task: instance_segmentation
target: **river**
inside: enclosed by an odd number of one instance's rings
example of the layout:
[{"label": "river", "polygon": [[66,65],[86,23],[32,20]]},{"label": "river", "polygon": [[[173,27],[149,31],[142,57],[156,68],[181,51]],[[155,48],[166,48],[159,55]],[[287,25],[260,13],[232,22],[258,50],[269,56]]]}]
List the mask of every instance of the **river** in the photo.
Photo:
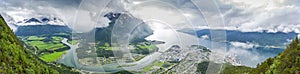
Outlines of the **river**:
[{"label": "river", "polygon": [[[83,70],[97,72],[114,72],[122,70],[137,70],[149,65],[153,63],[156,59],[160,57],[162,51],[163,53],[165,50],[173,45],[177,45],[182,46],[182,48],[192,45],[198,44],[198,38],[197,38],[194,36],[187,34],[179,32],[172,30],[162,30],[158,31],[154,31],[157,32],[161,32],[161,33],[155,33],[147,38],[147,40],[156,40],[163,41],[166,43],[164,44],[157,45],[158,49],[159,47],[159,52],[155,52],[151,54],[148,55],[142,59],[138,61],[130,63],[126,63],[122,64],[114,63],[107,64],[100,66],[85,66],[78,63],[78,60],[76,50],[77,49],[79,44],[73,45],[68,43],[67,40],[69,39],[64,38],[61,42],[69,46],[70,47],[70,51],[69,49],[66,54],[63,55],[63,56],[58,62],[68,66]],[[171,37],[165,37],[161,36],[162,33],[163,32],[167,32],[168,34],[168,36],[173,36]],[[121,65],[134,65],[132,66],[121,68],[119,68],[117,67]],[[208,42],[206,41],[201,41],[204,42]],[[159,36],[161,37],[158,37]]]},{"label": "river", "polygon": [[[68,66],[77,68],[78,69],[93,72],[116,72],[122,70],[138,70],[153,63],[156,59],[160,57],[160,56],[165,50],[174,45],[179,45],[182,49],[186,49],[188,46],[193,45],[201,45],[209,48],[214,47],[222,47],[226,46],[225,48],[226,52],[221,52],[221,54],[214,54],[220,57],[224,56],[229,53],[227,52],[234,53],[239,57],[237,58],[241,58],[242,64],[245,65],[255,67],[255,65],[261,62],[270,57],[272,57],[279,53],[277,53],[266,51],[263,52],[267,52],[266,54],[262,53],[257,53],[257,51],[251,51],[238,48],[232,46],[228,46],[228,43],[224,42],[216,42],[205,39],[198,38],[195,36],[188,34],[180,32],[175,31],[170,29],[162,29],[158,30],[154,30],[154,34],[146,38],[148,40],[153,40],[162,41],[166,43],[164,44],[157,45],[158,49],[159,47],[159,51],[148,55],[142,59],[138,61],[130,63],[123,63],[121,64],[117,63],[113,63],[107,64],[100,66],[85,66],[78,63],[78,59],[77,55],[76,50],[77,49],[79,44],[73,45],[72,45],[68,43],[66,38],[62,40],[62,42],[70,47],[70,51],[69,49],[58,62],[64,64]],[[127,67],[121,68],[117,66],[122,66],[125,65],[133,65]],[[213,51],[218,51],[218,49],[210,49]],[[225,49],[220,49],[223,50]]]}]

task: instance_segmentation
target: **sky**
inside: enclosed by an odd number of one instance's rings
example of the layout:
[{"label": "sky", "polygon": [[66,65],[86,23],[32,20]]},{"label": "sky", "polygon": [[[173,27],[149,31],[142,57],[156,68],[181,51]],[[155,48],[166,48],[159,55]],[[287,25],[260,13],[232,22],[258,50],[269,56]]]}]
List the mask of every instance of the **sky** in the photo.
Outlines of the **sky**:
[{"label": "sky", "polygon": [[[174,26],[179,29],[184,28],[210,28],[238,30],[247,32],[250,31],[261,31],[266,30],[270,32],[279,32],[277,31],[286,32],[295,32],[300,33],[299,17],[300,13],[299,9],[300,1],[298,0],[213,0],[146,0],[0,0],[0,12],[2,15],[6,14],[12,17],[17,21],[20,21],[26,18],[46,16],[50,16],[57,17],[62,19],[70,26],[77,28],[92,28],[96,26],[102,27],[107,26],[109,21],[106,18],[102,17],[105,13],[110,12],[129,12],[135,16],[140,18],[144,20],[156,19],[157,20],[163,21]],[[210,26],[213,24],[217,24],[220,26]]]},{"label": "sky", "polygon": [[[129,13],[136,17],[141,19],[145,21],[152,21],[154,20],[160,23],[166,23],[168,27],[172,27],[170,28],[176,30],[187,28],[208,29],[216,29],[237,30],[245,32],[261,32],[265,30],[269,32],[293,32],[300,33],[300,0],[0,0],[0,14],[7,20],[11,18],[16,22],[26,19],[34,17],[45,17],[49,16],[53,17],[57,17],[63,20],[70,27],[74,30],[80,32],[86,32],[91,30],[96,27],[103,27],[108,26],[109,20],[102,16],[109,12],[116,12]],[[258,54],[254,54],[245,50],[239,50],[255,46],[255,44],[232,42],[230,43],[234,46],[230,52],[237,53],[241,55],[252,56],[250,62],[257,61],[262,62],[261,58],[262,59],[268,58]],[[163,28],[165,27],[160,25],[155,25],[154,27]],[[240,47],[245,46],[247,47]]]}]

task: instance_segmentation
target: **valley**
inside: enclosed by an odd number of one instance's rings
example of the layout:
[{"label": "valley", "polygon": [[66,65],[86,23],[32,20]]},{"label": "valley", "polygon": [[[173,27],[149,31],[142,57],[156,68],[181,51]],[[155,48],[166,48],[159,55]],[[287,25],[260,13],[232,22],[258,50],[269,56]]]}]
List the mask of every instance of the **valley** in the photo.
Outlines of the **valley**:
[{"label": "valley", "polygon": [[249,0],[150,0],[0,0],[0,74],[300,74],[300,11],[300,0],[261,0],[257,1]]},{"label": "valley", "polygon": [[25,44],[26,48],[27,48],[33,52],[34,52],[34,54],[38,55],[41,59],[47,62],[55,62],[59,59],[60,59],[63,54],[65,54],[66,51],[69,50],[69,46],[67,46],[64,44],[60,42],[63,40],[64,36],[57,35],[53,36],[45,36],[41,35],[39,36],[19,36],[19,39]]},{"label": "valley", "polygon": [[[30,25],[18,26],[18,27],[15,33],[27,49],[34,53],[39,58],[45,62],[55,65],[63,65],[69,67],[73,70],[85,73],[109,73],[130,71],[130,73],[189,73],[204,72],[198,68],[209,68],[207,67],[199,67],[208,63],[213,65],[212,67],[223,69],[221,65],[224,65],[232,67],[231,65],[238,66],[248,66],[252,67],[257,64],[270,57],[276,56],[278,53],[282,52],[285,45],[292,37],[297,35],[294,33],[257,33],[255,32],[247,33],[236,31],[231,31],[223,30],[228,33],[227,35],[228,41],[226,42],[211,41],[209,37],[204,37],[210,35],[209,30],[202,30],[194,31],[198,34],[196,35],[190,29],[179,30],[175,31],[167,28],[163,29],[152,27],[154,25],[164,25],[163,23],[157,22],[149,23],[145,22],[138,26],[134,25],[122,26],[125,24],[133,24],[143,22],[143,21],[136,18],[129,14],[113,13],[108,13],[105,17],[111,20],[108,27],[96,28],[90,32],[82,33],[72,33],[72,29],[65,25],[52,25],[48,24],[44,25]],[[264,38],[264,36],[273,37],[278,37],[275,42],[263,42],[255,38]],[[208,49],[214,46],[221,46],[226,45],[226,52],[221,52],[216,49]],[[255,58],[257,57],[250,57],[247,55],[262,56],[255,60],[245,60]],[[204,69],[214,73],[220,71],[218,70]],[[275,38],[266,38],[265,41],[271,41]],[[231,51],[241,51],[247,53],[237,53]],[[129,21],[123,18],[131,19],[135,19],[135,21]],[[129,28],[134,30],[129,31],[123,28]],[[117,21],[117,19],[123,20],[125,21]],[[32,21],[39,21],[38,19],[36,20],[29,20]],[[243,47],[248,44],[250,46]],[[166,37],[166,32],[169,35]],[[128,34],[132,36],[125,36]],[[131,27],[135,26],[135,28]]]}]

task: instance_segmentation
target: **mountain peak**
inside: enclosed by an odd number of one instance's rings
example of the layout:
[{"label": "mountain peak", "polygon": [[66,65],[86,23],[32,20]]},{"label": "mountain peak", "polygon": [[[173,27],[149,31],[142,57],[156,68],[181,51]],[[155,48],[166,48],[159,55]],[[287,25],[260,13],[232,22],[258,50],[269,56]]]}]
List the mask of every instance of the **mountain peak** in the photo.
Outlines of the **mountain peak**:
[{"label": "mountain peak", "polygon": [[109,20],[114,21],[119,18],[119,15],[120,17],[121,13],[116,13],[110,12],[106,14],[105,13],[104,17],[107,17]]},{"label": "mountain peak", "polygon": [[24,22],[27,23],[42,23],[42,22],[35,18],[32,18],[26,21]]},{"label": "mountain peak", "polygon": [[41,20],[44,22],[49,22],[51,20],[48,18],[42,18]]},{"label": "mountain peak", "polygon": [[22,21],[20,21],[16,23],[15,24],[19,26],[34,25],[61,25],[65,26],[66,25],[63,21],[63,20],[60,19],[55,17],[38,17],[40,18],[35,18],[25,19]]}]

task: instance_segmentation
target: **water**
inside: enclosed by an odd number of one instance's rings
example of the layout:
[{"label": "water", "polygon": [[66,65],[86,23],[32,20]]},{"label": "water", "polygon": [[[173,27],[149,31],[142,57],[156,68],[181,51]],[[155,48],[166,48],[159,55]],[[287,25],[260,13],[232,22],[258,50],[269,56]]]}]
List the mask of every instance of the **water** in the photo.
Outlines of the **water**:
[{"label": "water", "polygon": [[[62,42],[70,47],[71,49],[67,51],[67,53],[57,62],[64,64],[68,66],[77,68],[83,70],[95,72],[114,72],[124,70],[135,70],[142,69],[142,68],[151,64],[161,55],[161,52],[163,52],[170,47],[174,45],[178,45],[182,47],[182,49],[186,49],[188,46],[193,45],[200,45],[204,46],[208,48],[217,47],[221,47],[226,46],[226,48],[220,50],[226,50],[226,52],[222,51],[217,54],[213,54],[215,55],[224,56],[224,58],[226,54],[236,54],[242,63],[241,64],[252,67],[254,67],[259,63],[267,59],[267,58],[276,56],[279,53],[283,51],[283,48],[275,48],[257,47],[253,47],[245,48],[233,46],[230,42],[218,42],[212,41],[207,39],[199,38],[190,34],[179,32],[171,29],[167,29],[163,28],[165,29],[154,29],[154,34],[146,38],[148,40],[153,40],[162,41],[166,43],[164,44],[157,45],[158,49],[159,47],[159,52],[155,52],[146,56],[146,57],[138,61],[130,63],[123,63],[121,64],[117,63],[113,63],[107,64],[100,66],[85,66],[78,63],[78,60],[76,52],[75,52],[78,47],[78,43],[77,45],[72,45],[68,43],[67,44],[67,39],[62,40]],[[121,68],[117,66],[121,66],[122,65],[134,65],[129,67]],[[219,51],[216,49],[210,49],[213,51]]]}]

